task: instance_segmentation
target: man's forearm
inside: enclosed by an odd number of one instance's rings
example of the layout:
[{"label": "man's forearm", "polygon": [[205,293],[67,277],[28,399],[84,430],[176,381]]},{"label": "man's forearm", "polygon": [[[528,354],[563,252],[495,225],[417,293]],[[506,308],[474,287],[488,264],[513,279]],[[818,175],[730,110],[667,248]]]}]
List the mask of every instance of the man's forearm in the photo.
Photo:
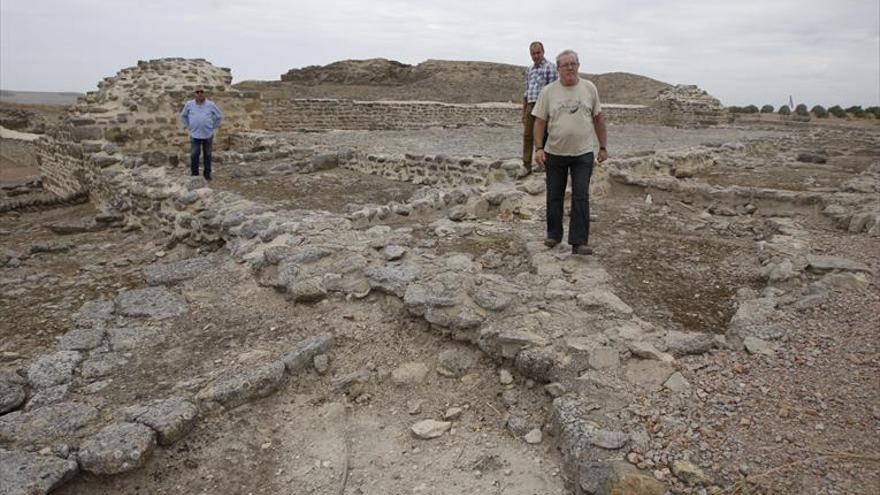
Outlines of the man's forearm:
[{"label": "man's forearm", "polygon": [[535,117],[533,129],[533,133],[535,146],[536,149],[542,149],[546,143],[543,143],[544,135],[546,124],[545,120]]},{"label": "man's forearm", "polygon": [[600,114],[593,118],[595,131],[599,144],[601,148],[607,148],[607,131],[602,114]]}]

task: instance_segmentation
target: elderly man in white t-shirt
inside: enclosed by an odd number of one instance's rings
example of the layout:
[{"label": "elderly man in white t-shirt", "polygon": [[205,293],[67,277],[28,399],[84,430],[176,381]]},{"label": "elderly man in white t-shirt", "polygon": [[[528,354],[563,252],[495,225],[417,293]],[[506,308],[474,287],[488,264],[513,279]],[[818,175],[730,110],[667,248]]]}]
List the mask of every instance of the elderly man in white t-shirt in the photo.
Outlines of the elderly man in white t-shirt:
[{"label": "elderly man in white t-shirt", "polygon": [[[556,61],[560,79],[544,87],[539,96],[532,113],[535,118],[534,130],[536,154],[535,161],[546,169],[547,236],[543,244],[551,248],[560,243],[563,237],[563,205],[568,175],[572,180],[571,211],[568,240],[574,254],[592,255],[592,249],[588,246],[589,234],[589,185],[595,158],[601,163],[607,159],[607,133],[601,110],[598,92],[594,84],[579,77],[579,62],[577,53],[572,50],[565,50],[558,55]],[[548,132],[546,143],[539,142],[546,128]]]}]

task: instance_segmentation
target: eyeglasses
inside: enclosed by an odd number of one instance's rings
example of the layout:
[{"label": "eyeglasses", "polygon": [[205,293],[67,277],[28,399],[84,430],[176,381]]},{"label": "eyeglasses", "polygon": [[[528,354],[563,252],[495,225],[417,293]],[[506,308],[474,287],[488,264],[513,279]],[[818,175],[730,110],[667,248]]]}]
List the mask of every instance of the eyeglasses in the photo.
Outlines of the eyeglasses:
[{"label": "eyeglasses", "polygon": [[202,90],[197,90],[195,91],[194,92],[194,93],[199,94],[204,93],[204,91]]},{"label": "eyeglasses", "polygon": [[559,68],[564,69],[574,69],[578,67],[580,65],[577,63],[568,63],[566,64],[562,64],[558,65]]}]

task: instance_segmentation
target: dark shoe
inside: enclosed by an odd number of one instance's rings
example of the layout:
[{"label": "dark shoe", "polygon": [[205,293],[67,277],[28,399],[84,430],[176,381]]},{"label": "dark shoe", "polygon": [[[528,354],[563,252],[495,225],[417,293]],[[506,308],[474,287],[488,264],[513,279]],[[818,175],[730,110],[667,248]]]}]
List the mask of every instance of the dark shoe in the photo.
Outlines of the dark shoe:
[{"label": "dark shoe", "polygon": [[205,175],[204,177],[207,181],[211,181],[212,179],[213,178],[209,175]]},{"label": "dark shoe", "polygon": [[572,254],[583,255],[592,255],[593,253],[592,249],[588,246],[584,244],[577,245],[572,245]]},{"label": "dark shoe", "polygon": [[555,239],[549,238],[548,238],[544,240],[544,245],[549,248],[552,248],[556,246],[560,243],[560,241]]}]

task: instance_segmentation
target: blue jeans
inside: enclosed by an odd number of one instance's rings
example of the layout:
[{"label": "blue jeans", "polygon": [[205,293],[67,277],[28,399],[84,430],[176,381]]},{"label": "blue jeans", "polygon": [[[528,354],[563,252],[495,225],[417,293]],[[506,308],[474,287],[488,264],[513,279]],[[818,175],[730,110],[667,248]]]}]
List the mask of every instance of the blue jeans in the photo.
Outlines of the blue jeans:
[{"label": "blue jeans", "polygon": [[213,137],[201,139],[191,137],[191,176],[199,176],[199,159],[202,149],[204,153],[204,177],[210,180],[211,176],[212,147]]},{"label": "blue jeans", "polygon": [[547,238],[561,241],[563,237],[564,196],[567,184],[568,175],[571,174],[572,184],[571,209],[568,242],[572,245],[588,244],[589,235],[589,184],[593,170],[594,156],[591,152],[586,154],[577,156],[563,156],[546,154],[546,166]]}]

